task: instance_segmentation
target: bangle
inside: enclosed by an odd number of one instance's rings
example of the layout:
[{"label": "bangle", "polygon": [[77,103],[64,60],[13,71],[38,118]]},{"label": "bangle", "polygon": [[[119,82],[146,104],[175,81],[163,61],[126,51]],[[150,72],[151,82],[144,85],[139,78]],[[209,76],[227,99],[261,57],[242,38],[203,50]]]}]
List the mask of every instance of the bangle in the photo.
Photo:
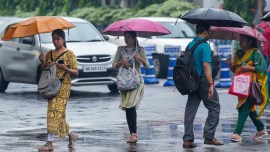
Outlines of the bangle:
[{"label": "bangle", "polygon": [[213,82],[208,85],[213,86],[214,86],[214,82]]},{"label": "bangle", "polygon": [[226,63],[229,65],[233,66],[233,64],[231,63]]}]

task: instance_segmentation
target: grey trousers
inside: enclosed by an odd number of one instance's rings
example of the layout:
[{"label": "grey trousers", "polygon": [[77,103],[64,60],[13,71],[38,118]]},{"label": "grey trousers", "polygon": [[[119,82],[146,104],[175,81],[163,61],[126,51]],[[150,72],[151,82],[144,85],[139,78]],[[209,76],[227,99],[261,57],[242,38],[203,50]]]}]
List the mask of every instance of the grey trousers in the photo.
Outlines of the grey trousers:
[{"label": "grey trousers", "polygon": [[197,91],[188,95],[188,98],[187,103],[185,109],[184,125],[185,131],[183,138],[184,141],[187,141],[194,142],[194,140],[193,125],[196,113],[201,102],[201,100],[203,101],[204,105],[208,110],[208,115],[204,128],[204,132],[203,137],[207,139],[214,139],[216,128],[219,122],[220,106],[219,101],[219,97],[217,92],[215,88],[213,98],[211,99],[208,98],[208,94],[210,86],[209,85],[206,78],[202,77],[204,78],[201,78],[200,85]]}]

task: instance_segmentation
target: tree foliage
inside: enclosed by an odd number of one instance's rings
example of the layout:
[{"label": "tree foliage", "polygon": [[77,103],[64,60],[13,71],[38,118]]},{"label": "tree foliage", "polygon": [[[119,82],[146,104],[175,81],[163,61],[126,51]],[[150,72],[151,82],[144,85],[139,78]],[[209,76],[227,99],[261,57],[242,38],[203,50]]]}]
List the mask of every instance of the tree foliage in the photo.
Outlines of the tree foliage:
[{"label": "tree foliage", "polygon": [[124,9],[119,6],[110,7],[112,6],[105,6],[101,7],[100,0],[41,0],[37,1],[21,0],[0,0],[0,1],[4,1],[2,6],[0,4],[0,15],[12,15],[22,17],[27,17],[37,15],[54,15],[69,16],[81,18],[85,19],[91,22],[96,25],[101,26],[107,25],[113,22],[118,20],[125,19],[133,17],[158,16],[162,16],[177,17],[182,14],[196,7],[193,3],[184,2],[181,0],[151,0],[147,1],[143,0],[138,0],[137,7],[133,8],[126,8]]},{"label": "tree foliage", "polygon": [[0,8],[0,14],[3,15],[15,15],[18,10],[21,12],[30,12],[37,11],[38,15],[44,15],[49,14],[56,15],[63,12],[68,13],[78,8],[90,6],[92,6],[96,7],[101,6],[101,1],[99,0],[0,0],[1,3]]},{"label": "tree foliage", "polygon": [[239,15],[249,23],[249,25],[252,25],[252,23],[255,17],[255,12],[253,11],[257,9],[257,0],[244,0],[236,1],[228,0],[224,0],[224,9],[227,10],[231,11],[238,14]]},{"label": "tree foliage", "polygon": [[152,4],[156,4],[165,2],[167,0],[146,0],[148,1],[144,0],[138,0],[137,3],[136,7],[137,6],[139,8],[144,8]]},{"label": "tree foliage", "polygon": [[181,0],[168,0],[163,3],[159,4],[154,4],[150,5],[144,9],[139,9],[135,8],[131,9],[127,8],[125,9],[118,7],[110,8],[112,7],[98,7],[100,8],[89,7],[75,10],[70,13],[71,16],[76,17],[83,18],[97,25],[106,25],[115,21],[134,17],[138,17],[155,16],[177,17],[182,14],[196,7],[195,6],[194,4],[185,2],[181,2]]}]

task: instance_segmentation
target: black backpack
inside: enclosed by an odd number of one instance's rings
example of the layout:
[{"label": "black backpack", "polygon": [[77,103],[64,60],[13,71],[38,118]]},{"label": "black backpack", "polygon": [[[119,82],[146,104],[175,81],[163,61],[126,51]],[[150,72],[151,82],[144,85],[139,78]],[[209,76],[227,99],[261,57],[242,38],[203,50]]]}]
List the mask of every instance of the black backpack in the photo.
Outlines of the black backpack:
[{"label": "black backpack", "polygon": [[195,92],[198,88],[199,86],[200,76],[197,72],[195,68],[193,56],[193,53],[194,51],[197,47],[198,46],[203,43],[208,43],[204,40],[198,40],[190,50],[188,45],[186,48],[184,53],[177,59],[176,64],[176,65],[173,70],[173,78],[175,85],[177,89],[182,95],[186,95],[190,93]]}]

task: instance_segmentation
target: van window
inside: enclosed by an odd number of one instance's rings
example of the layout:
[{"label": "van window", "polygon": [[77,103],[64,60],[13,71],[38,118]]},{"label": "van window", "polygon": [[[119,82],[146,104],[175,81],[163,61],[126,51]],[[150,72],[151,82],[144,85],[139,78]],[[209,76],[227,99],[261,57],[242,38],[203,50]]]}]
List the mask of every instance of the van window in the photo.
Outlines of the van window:
[{"label": "van window", "polygon": [[178,22],[175,26],[175,23],[173,22],[159,22],[168,29],[171,33],[172,34],[160,36],[156,36],[159,38],[191,38],[195,37],[195,32],[192,26],[189,24],[185,22]]},{"label": "van window", "polygon": [[[88,23],[80,22],[81,23],[77,22],[76,23],[72,23],[77,27],[67,30],[65,30],[66,41],[69,42],[85,42],[100,41],[104,41],[104,39],[101,35],[95,28],[95,27]],[[41,42],[44,43],[52,43],[52,40],[51,33],[43,33],[45,34],[40,34]]]}]

